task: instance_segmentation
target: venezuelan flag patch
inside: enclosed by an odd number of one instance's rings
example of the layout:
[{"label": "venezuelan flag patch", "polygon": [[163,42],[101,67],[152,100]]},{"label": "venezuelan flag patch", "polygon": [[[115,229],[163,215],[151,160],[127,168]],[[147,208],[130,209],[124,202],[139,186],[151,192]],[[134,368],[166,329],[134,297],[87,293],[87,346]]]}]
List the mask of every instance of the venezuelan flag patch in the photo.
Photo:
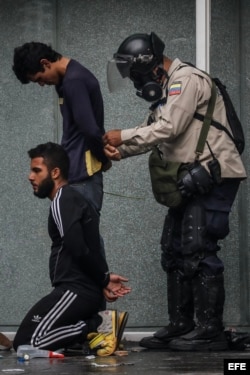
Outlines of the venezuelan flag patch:
[{"label": "venezuelan flag patch", "polygon": [[179,95],[181,92],[182,83],[180,82],[175,82],[172,84],[171,85],[169,89],[169,96],[175,95]]}]

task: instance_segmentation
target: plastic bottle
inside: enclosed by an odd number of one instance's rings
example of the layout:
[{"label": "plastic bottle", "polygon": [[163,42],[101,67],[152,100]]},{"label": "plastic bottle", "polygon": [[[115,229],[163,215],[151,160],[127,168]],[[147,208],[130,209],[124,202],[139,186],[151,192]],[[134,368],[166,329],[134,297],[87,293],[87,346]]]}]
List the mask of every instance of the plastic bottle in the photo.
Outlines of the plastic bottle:
[{"label": "plastic bottle", "polygon": [[20,359],[24,360],[28,360],[32,358],[37,358],[41,357],[50,358],[64,358],[64,354],[52,351],[41,349],[34,347],[31,345],[19,345],[17,349],[17,357]]}]

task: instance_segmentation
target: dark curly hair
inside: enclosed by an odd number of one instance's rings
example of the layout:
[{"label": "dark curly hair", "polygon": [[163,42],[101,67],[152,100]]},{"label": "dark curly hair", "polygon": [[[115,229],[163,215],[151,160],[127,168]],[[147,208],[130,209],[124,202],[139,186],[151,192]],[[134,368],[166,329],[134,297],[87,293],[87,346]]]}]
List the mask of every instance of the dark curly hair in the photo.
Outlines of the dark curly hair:
[{"label": "dark curly hair", "polygon": [[28,154],[31,160],[35,158],[40,157],[44,158],[44,162],[50,172],[52,170],[55,168],[59,168],[61,172],[61,176],[66,180],[68,179],[69,168],[70,164],[69,158],[66,151],[65,151],[61,145],[52,142],[48,142],[46,143],[37,145],[35,148],[28,150]]},{"label": "dark curly hair", "polygon": [[37,42],[29,42],[31,43],[26,43],[21,46],[15,48],[14,51],[13,65],[12,68],[16,76],[21,82],[21,83],[26,84],[30,82],[28,77],[37,73],[41,71],[43,73],[44,69],[41,63],[41,59],[46,59],[50,61],[50,62],[54,62],[61,59],[62,55],[52,49],[52,47],[43,43]]}]

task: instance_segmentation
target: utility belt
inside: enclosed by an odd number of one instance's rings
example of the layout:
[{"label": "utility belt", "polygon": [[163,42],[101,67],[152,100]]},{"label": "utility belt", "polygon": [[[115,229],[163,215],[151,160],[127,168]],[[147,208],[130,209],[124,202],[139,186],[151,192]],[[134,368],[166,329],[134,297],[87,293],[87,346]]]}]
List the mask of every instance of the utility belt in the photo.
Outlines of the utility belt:
[{"label": "utility belt", "polygon": [[214,159],[208,162],[208,166],[210,174],[197,158],[193,163],[170,162],[163,159],[160,151],[156,146],[149,158],[149,168],[153,193],[157,202],[168,207],[176,207],[180,206],[186,202],[187,198],[197,195],[202,195],[207,193],[213,188],[214,184],[218,185],[222,183],[220,165],[217,159]]},{"label": "utility belt", "polygon": [[185,170],[184,176],[177,181],[177,185],[181,193],[182,197],[189,197],[196,194],[200,194],[202,195],[207,193],[210,191],[214,184],[220,185],[222,181],[220,165],[218,160],[214,159],[208,162],[208,166],[210,173],[207,170],[200,162],[197,158],[193,163],[183,164],[181,168],[182,168],[182,174]]}]

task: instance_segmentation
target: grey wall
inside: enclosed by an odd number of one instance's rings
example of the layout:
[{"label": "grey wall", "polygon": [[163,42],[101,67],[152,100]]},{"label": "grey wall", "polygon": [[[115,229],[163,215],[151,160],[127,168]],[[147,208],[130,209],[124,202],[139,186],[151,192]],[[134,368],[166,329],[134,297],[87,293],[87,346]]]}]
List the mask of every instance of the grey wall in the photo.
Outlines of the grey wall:
[{"label": "grey wall", "polygon": [[[126,36],[136,32],[156,32],[166,43],[166,54],[172,58],[176,57],[195,63],[195,0],[57,0],[0,0],[0,41],[1,59],[0,82],[0,128],[1,132],[0,163],[1,170],[0,265],[0,327],[15,330],[26,311],[35,301],[50,290],[48,275],[49,239],[47,233],[47,215],[49,202],[34,198],[27,180],[29,165],[27,150],[39,143],[50,140],[60,142],[61,132],[61,121],[54,89],[31,84],[22,86],[15,78],[11,69],[14,47],[33,40],[48,43],[64,55],[77,59],[94,72],[100,82],[104,97],[106,129],[131,127],[141,122],[147,113],[147,103],[136,97],[132,86],[116,95],[108,93],[106,78],[106,63]],[[152,196],[147,165],[148,155],[143,155],[116,163],[104,176],[105,192],[101,221],[101,229],[105,242],[110,269],[128,276],[134,292],[111,306],[120,309],[130,311],[129,326],[136,329],[160,326],[167,323],[166,278],[160,266],[160,253],[159,242],[166,209],[155,202]],[[249,47],[247,42],[250,31],[249,19],[250,5],[248,1],[219,0],[212,2],[212,34],[211,72],[226,81],[246,128],[249,121],[248,101],[249,97]],[[231,234],[222,246],[221,254],[225,262],[225,271],[227,294],[225,318],[227,324],[249,324],[249,300],[247,291],[249,287],[248,222],[248,186],[246,181],[233,208],[231,224]],[[248,152],[244,156],[248,167]]]},{"label": "grey wall", "polygon": [[[220,1],[212,2],[211,33],[211,73],[215,76],[219,76],[226,85],[235,105],[243,124],[246,138],[246,147],[243,158],[249,175],[249,154],[248,149],[249,139],[250,115],[248,103],[249,101],[249,40],[250,24],[249,20],[250,10],[250,3],[246,0],[242,1],[232,1],[228,2]],[[248,234],[249,218],[249,206],[248,202],[249,196],[249,182],[245,181],[242,185],[233,209],[231,219],[231,233],[226,240],[222,244],[221,256],[223,257],[225,264],[225,276],[226,290],[225,321],[229,324],[250,325],[249,306],[249,294],[250,278],[249,255],[249,238]]]}]

